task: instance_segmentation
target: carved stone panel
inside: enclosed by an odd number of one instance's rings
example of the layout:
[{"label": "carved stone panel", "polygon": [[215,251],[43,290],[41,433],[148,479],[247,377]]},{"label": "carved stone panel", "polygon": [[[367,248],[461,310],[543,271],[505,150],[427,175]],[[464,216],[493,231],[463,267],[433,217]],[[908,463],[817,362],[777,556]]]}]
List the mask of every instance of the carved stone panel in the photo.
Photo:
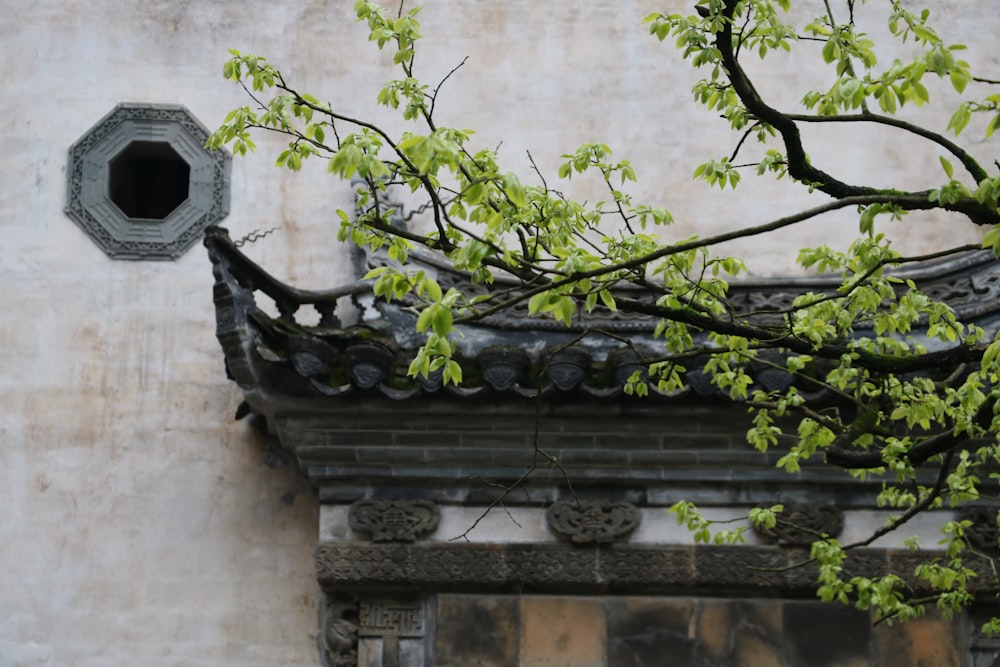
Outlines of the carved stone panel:
[{"label": "carved stone panel", "polygon": [[956,518],[960,521],[970,521],[972,525],[965,529],[965,536],[969,543],[977,550],[995,552],[1000,550],[1000,530],[997,526],[997,519],[998,509],[994,507],[968,506],[959,509],[956,514]]},{"label": "carved stone panel", "polygon": [[772,528],[754,527],[755,532],[766,539],[780,544],[799,545],[807,545],[825,535],[836,537],[843,530],[844,520],[842,509],[832,505],[786,504],[783,511],[777,515],[777,524]]},{"label": "carved stone panel", "polygon": [[439,510],[433,502],[424,500],[381,500],[372,499],[356,501],[351,507],[349,513],[350,526],[355,531],[368,534],[373,542],[412,542],[433,532],[437,527],[439,519]]},{"label": "carved stone panel", "polygon": [[359,636],[368,636],[421,637],[425,635],[423,601],[406,601],[378,599],[361,601],[359,616],[360,621],[358,630]]},{"label": "carved stone panel", "polygon": [[427,632],[426,623],[425,600],[416,599],[380,598],[361,599],[358,632],[358,657],[357,662],[359,667],[423,667],[426,663],[425,636]]},{"label": "carved stone panel", "polygon": [[[679,589],[703,595],[730,595],[739,590],[741,595],[815,595],[817,571],[800,564],[809,557],[806,549],[779,549],[772,546],[658,545],[614,544],[585,549],[569,543],[491,544],[429,542],[410,544],[322,543],[318,546],[315,563],[319,582],[324,591],[369,591],[376,587],[386,590],[429,591],[474,594],[489,592],[603,594],[676,594]],[[889,571],[888,554],[899,554],[878,549],[860,549],[851,552],[845,567],[880,577]],[[909,563],[893,564],[892,572],[913,571]]]},{"label": "carved stone panel", "polygon": [[630,503],[623,502],[575,501],[561,501],[552,505],[546,512],[547,521],[551,531],[561,538],[578,543],[606,543],[625,540],[639,524],[641,518],[638,509]]}]

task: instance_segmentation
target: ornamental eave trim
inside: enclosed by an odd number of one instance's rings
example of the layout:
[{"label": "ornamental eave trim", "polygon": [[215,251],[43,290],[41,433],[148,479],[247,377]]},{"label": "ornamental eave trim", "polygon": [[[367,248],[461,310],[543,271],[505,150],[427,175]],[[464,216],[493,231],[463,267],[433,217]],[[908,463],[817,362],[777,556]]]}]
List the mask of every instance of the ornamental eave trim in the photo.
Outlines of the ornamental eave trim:
[{"label": "ornamental eave trim", "polygon": [[[209,228],[205,240],[214,270],[217,331],[232,376],[245,389],[256,388],[267,394],[274,388],[295,397],[339,397],[376,392],[394,400],[431,396],[466,399],[504,394],[517,397],[566,396],[605,400],[620,396],[626,379],[645,368],[635,350],[656,350],[655,318],[633,313],[598,312],[584,319],[576,330],[516,310],[478,323],[459,327],[457,359],[462,363],[465,380],[461,386],[445,386],[439,373],[415,379],[405,372],[424,338],[417,332],[412,308],[405,302],[387,303],[373,296],[370,283],[362,280],[328,291],[304,291],[281,283],[243,254],[223,228]],[[905,275],[930,297],[947,303],[961,320],[980,325],[991,335],[1000,323],[1000,263],[985,250],[907,270]],[[738,310],[788,306],[799,294],[822,287],[820,282],[791,280],[734,284],[732,299]],[[661,399],[718,396],[718,390],[699,368],[686,371],[684,389],[665,394],[649,383],[650,394]],[[758,386],[768,390],[788,388],[793,378],[765,363],[752,363],[750,373]],[[447,272],[439,263],[433,266],[443,287],[462,284],[462,274]],[[362,313],[357,324],[344,326],[340,315],[348,304]],[[266,295],[280,311],[276,317],[266,314],[257,303],[258,295]],[[296,317],[308,308],[319,312],[318,325],[303,325]],[[579,331],[583,328],[628,335],[631,344],[625,347],[617,337]],[[432,267],[426,254],[413,253],[414,267]],[[818,398],[816,387],[801,386],[799,391],[809,398]],[[375,266],[380,260],[370,256],[364,266]]]}]

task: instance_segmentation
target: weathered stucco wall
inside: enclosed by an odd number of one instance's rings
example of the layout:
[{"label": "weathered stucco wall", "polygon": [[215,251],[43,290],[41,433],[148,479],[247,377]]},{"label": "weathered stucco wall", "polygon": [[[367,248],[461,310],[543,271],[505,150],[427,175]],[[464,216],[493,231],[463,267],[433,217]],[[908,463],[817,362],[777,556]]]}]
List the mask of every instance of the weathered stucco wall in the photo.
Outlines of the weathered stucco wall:
[{"label": "weathered stucco wall", "polygon": [[[0,346],[6,359],[0,379],[0,541],[0,665],[314,665],[317,593],[312,558],[318,524],[316,502],[293,470],[270,468],[266,441],[231,419],[239,397],[224,375],[214,332],[209,265],[198,247],[174,263],[110,261],[63,213],[67,148],[117,102],[181,103],[210,128],[244,98],[219,76],[229,46],[268,55],[301,85],[357,114],[370,114],[376,89],[389,77],[388,63],[367,44],[363,28],[354,24],[350,2],[189,2],[139,3],[0,0],[1,88],[0,241]],[[480,129],[484,146],[504,140],[503,155],[522,170],[526,147],[547,168],[582,141],[604,141],[635,163],[641,182],[636,194],[674,209],[678,237],[759,222],[803,197],[772,185],[746,200],[687,182],[702,156],[728,153],[732,138],[713,118],[699,116],[688,91],[693,77],[670,48],[646,36],[639,20],[664,4],[678,10],[688,2],[643,0],[561,3],[434,0],[423,10],[427,48],[419,60],[428,81],[436,81],[468,54],[470,62],[448,82],[441,106],[443,120]],[[334,241],[333,209],[352,203],[348,185],[330,182],[320,164],[297,175],[271,168],[278,140],[262,140],[260,158],[234,162],[229,226],[237,238],[257,228],[281,228],[249,248],[277,276],[309,288],[345,282],[348,267]],[[853,175],[884,158],[907,172],[906,182],[919,184],[939,172],[933,153],[906,153],[895,139],[865,138],[852,145],[838,139],[814,151]],[[982,42],[966,56],[976,64],[998,65],[991,40],[1000,27],[992,1],[935,3],[960,41]],[[760,274],[774,269],[787,248],[766,240],[746,245]],[[979,231],[937,224],[908,237],[975,239]],[[804,77],[792,56],[781,67],[798,84]]]}]

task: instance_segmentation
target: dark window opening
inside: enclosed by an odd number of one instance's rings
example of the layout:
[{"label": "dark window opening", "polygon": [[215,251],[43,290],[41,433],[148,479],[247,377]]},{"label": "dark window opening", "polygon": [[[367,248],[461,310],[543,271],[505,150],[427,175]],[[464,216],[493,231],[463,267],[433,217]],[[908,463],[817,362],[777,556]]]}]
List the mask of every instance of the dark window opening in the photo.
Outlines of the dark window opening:
[{"label": "dark window opening", "polygon": [[127,217],[148,219],[163,220],[188,198],[190,178],[190,166],[167,142],[133,141],[109,162],[109,197]]}]

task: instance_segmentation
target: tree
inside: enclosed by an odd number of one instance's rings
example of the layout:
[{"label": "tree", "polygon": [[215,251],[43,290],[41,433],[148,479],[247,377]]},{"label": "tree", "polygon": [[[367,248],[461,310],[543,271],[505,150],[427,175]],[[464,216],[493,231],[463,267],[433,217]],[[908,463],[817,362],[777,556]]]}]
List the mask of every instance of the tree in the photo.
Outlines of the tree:
[{"label": "tree", "polygon": [[[590,205],[563,196],[537,167],[529,180],[503,170],[495,150],[474,148],[469,131],[438,125],[434,112],[443,81],[433,89],[416,78],[414,58],[420,35],[417,9],[390,14],[368,0],[358,0],[355,11],[379,49],[388,50],[402,74],[379,92],[378,103],[399,111],[415,128],[396,136],[374,123],[345,115],[296,87],[262,57],[233,51],[223,74],[244,87],[253,104],[233,110],[208,142],[211,147],[231,146],[238,155],[254,149],[253,132],[277,131],[290,137],[276,164],[298,171],[307,158],[324,158],[332,175],[361,182],[361,215],[340,212],[339,240],[387,250],[398,265],[370,272],[376,295],[386,299],[414,298],[419,311],[417,326],[428,339],[409,369],[413,375],[442,370],[445,382],[460,383],[462,370],[454,358],[453,328],[526,301],[530,312],[569,324],[577,314],[603,308],[658,317],[659,352],[648,361],[648,376],[634,373],[625,389],[642,395],[651,379],[664,392],[682,387],[686,371],[698,365],[731,400],[745,404],[754,416],[746,440],[758,450],[781,449],[780,467],[794,473],[803,460],[818,457],[857,476],[880,475],[885,479],[878,501],[898,514],[866,540],[848,545],[818,534],[810,555],[819,566],[819,596],[877,610],[881,618],[910,618],[932,603],[947,612],[962,608],[974,598],[967,520],[945,522],[940,553],[912,572],[932,593],[914,597],[898,572],[878,577],[850,576],[841,568],[847,552],[901,527],[920,512],[987,497],[983,480],[1000,460],[1000,343],[975,324],[960,322],[947,304],[932,298],[891,269],[969,251],[979,246],[950,247],[907,258],[894,251],[876,223],[920,210],[944,210],[984,227],[982,246],[1000,255],[1000,173],[990,171],[954,139],[900,118],[899,109],[931,102],[925,80],[941,77],[963,96],[946,128],[958,136],[976,115],[984,116],[987,137],[1000,127],[1000,94],[981,96],[985,86],[1000,83],[976,76],[960,55],[963,45],[948,43],[929,25],[929,11],[912,12],[901,0],[892,0],[888,30],[896,41],[916,44],[915,54],[882,68],[856,14],[855,0],[845,0],[804,25],[786,23],[792,0],[697,0],[694,15],[655,13],[645,19],[651,33],[661,41],[672,38],[687,61],[704,73],[693,92],[709,113],[722,116],[734,133],[733,154],[700,165],[693,176],[721,188],[736,187],[747,168],[828,195],[826,203],[756,226],[703,238],[665,243],[655,231],[671,223],[671,214],[662,206],[634,201],[625,188],[637,175],[604,144],[587,144],[564,156],[558,179],[592,172],[604,182],[606,200]],[[797,261],[803,268],[837,276],[838,288],[804,294],[786,309],[737,313],[727,300],[730,279],[744,272],[744,262],[712,252],[721,243],[815,220],[841,208],[858,211],[857,236],[845,253],[824,246],[801,249]],[[840,181],[808,158],[799,128],[822,123],[886,126],[941,150],[942,185],[929,191],[908,191]],[[794,48],[817,53],[835,72],[830,88],[805,92],[798,112],[781,111],[759,94],[740,57]],[[505,286],[473,297],[406,268],[406,257],[415,246],[433,250],[476,283]],[[420,209],[433,223],[433,232],[421,233],[393,225],[378,195],[388,187],[406,187],[427,201]],[[740,541],[741,531],[718,531],[688,502],[672,509],[702,540]],[[796,380],[780,391],[755,388],[750,362],[787,372]],[[751,520],[769,527],[781,519],[781,506],[751,511]],[[820,405],[807,396],[818,387],[836,398]],[[758,157],[743,165],[736,159],[758,142]],[[917,484],[920,469],[934,470],[934,483]]]}]

